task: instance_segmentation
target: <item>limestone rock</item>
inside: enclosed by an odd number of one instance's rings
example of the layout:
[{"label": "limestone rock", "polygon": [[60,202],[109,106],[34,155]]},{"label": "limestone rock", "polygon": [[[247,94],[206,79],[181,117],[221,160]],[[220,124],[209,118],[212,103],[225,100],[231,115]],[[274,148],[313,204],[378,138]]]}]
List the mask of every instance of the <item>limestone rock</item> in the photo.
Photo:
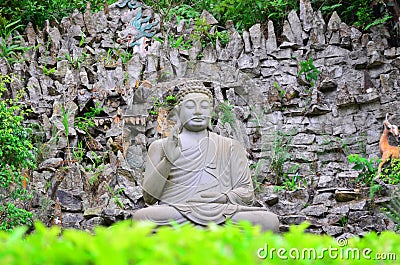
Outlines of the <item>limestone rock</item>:
[{"label": "limestone rock", "polygon": [[285,40],[286,41],[291,42],[295,42],[295,39],[294,34],[292,30],[288,21],[286,20],[285,20],[283,25],[283,29],[282,36]]},{"label": "limestone rock", "polygon": [[218,20],[215,19],[212,14],[211,15],[208,11],[204,10],[203,9],[201,16],[200,14],[200,18],[204,19],[205,20],[207,24],[211,25],[215,25],[218,24]]},{"label": "limestone rock", "polygon": [[279,199],[279,197],[275,194],[271,194],[271,195],[264,197],[263,200],[267,205],[271,206],[277,203],[278,203]]},{"label": "limestone rock", "polygon": [[288,20],[294,39],[292,40],[300,46],[303,46],[303,39],[304,39],[302,26],[299,18],[295,10],[292,10],[288,15]]},{"label": "limestone rock", "polygon": [[331,203],[330,203],[333,198],[333,193],[328,192],[324,192],[317,195],[313,198],[313,204],[324,204],[326,206],[332,206]]},{"label": "limestone rock", "polygon": [[323,18],[320,10],[318,10],[315,17],[314,18],[313,25],[312,29],[310,33],[310,38],[309,43],[312,44],[319,44],[317,45],[325,44],[326,42],[325,36],[326,28],[326,24]]},{"label": "limestone rock", "polygon": [[93,231],[95,227],[106,224],[104,218],[96,216],[96,217],[89,218],[88,220],[84,220],[82,223],[82,228],[86,230]]},{"label": "limestone rock", "polygon": [[61,205],[62,210],[68,211],[71,212],[78,212],[82,210],[82,204],[81,200],[69,192],[59,189],[56,191],[56,195]]},{"label": "limestone rock", "polygon": [[83,214],[86,219],[89,219],[93,217],[100,217],[102,212],[102,207],[98,206],[97,207],[89,208],[84,211],[84,214]]},{"label": "limestone rock", "polygon": [[364,199],[365,200],[358,201],[360,202],[356,202],[349,204],[349,206],[350,210],[357,211],[364,211],[369,209],[369,203],[368,201]]},{"label": "limestone rock", "polygon": [[63,228],[70,228],[79,229],[81,228],[81,224],[84,220],[83,214],[79,213],[71,213],[65,212],[67,213],[63,213],[62,218],[62,224]]},{"label": "limestone rock", "polygon": [[239,58],[239,57],[242,52],[244,48],[244,44],[242,39],[239,33],[238,32],[234,32],[230,37],[230,40],[227,45],[227,50],[228,48],[231,52],[232,58],[235,59]]},{"label": "limestone rock", "polygon": [[274,25],[272,20],[269,20],[268,23],[268,37],[266,41],[266,49],[268,54],[269,54],[277,49],[277,42],[275,32]]},{"label": "limestone rock", "polygon": [[250,33],[248,31],[244,30],[242,34],[243,39],[244,43],[244,50],[246,53],[250,53],[252,50],[250,39]]},{"label": "limestone rock", "polygon": [[324,215],[328,212],[328,208],[326,206],[322,205],[312,205],[314,206],[309,206],[301,211],[304,214],[312,216],[320,217]]},{"label": "limestone rock", "polygon": [[341,205],[343,206],[338,206],[331,209],[330,208],[330,213],[336,214],[339,215],[346,215],[348,214],[350,209],[348,205]]},{"label": "limestone rock", "polygon": [[337,236],[343,233],[343,228],[338,226],[323,226],[323,231],[327,234],[331,236]]},{"label": "limestone rock", "polygon": [[280,217],[280,220],[282,224],[291,225],[298,225],[306,221],[307,220],[306,216],[302,215],[287,215],[289,216],[284,216]]},{"label": "limestone rock", "polygon": [[359,191],[353,190],[337,190],[335,193],[335,197],[336,201],[341,202],[346,202],[350,201],[355,200],[361,196],[361,194]]},{"label": "limestone rock", "polygon": [[293,144],[298,145],[308,145],[313,143],[316,137],[315,136],[315,135],[308,134],[302,133],[298,133],[300,134],[295,135],[292,140]]},{"label": "limestone rock", "polygon": [[253,54],[261,59],[265,59],[267,57],[266,50],[266,41],[263,33],[261,30],[261,24],[254,24],[249,30],[250,37],[252,45],[253,50]]},{"label": "limestone rock", "polygon": [[341,24],[340,22],[339,31],[341,40],[340,45],[345,48],[350,48],[351,46],[351,30],[349,26],[343,22]]},{"label": "limestone rock", "polygon": [[311,1],[307,0],[300,0],[300,20],[302,23],[304,31],[309,32],[313,26],[314,22],[314,13],[313,9],[311,5]]},{"label": "limestone rock", "polygon": [[340,43],[340,36],[339,32],[341,21],[341,20],[336,11],[335,10],[332,14],[330,19],[327,25],[327,31],[326,36],[329,43],[330,44],[335,45],[339,45]]},{"label": "limestone rock", "polygon": [[351,34],[350,36],[352,44],[352,49],[354,50],[358,50],[362,48],[361,41],[362,33],[357,29],[353,27],[351,27]]},{"label": "limestone rock", "polygon": [[203,53],[202,61],[209,63],[215,63],[217,61],[217,57],[216,52],[212,43],[210,43],[204,48]]}]

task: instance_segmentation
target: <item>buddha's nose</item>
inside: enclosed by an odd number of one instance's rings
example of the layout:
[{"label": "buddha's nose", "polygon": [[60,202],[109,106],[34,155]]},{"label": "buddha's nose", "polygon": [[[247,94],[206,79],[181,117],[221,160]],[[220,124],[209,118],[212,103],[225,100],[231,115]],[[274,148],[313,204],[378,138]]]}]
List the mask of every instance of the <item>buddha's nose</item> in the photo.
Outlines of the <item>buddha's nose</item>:
[{"label": "buddha's nose", "polygon": [[198,114],[198,115],[202,114],[201,109],[202,108],[198,105],[196,105],[195,112],[194,114]]}]

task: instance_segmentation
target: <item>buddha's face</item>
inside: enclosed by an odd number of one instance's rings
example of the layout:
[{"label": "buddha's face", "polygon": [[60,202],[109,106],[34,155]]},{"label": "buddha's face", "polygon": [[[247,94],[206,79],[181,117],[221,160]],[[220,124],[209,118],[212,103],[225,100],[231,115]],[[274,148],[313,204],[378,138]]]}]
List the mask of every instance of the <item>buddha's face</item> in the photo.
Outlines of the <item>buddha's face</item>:
[{"label": "buddha's face", "polygon": [[212,104],[210,98],[206,95],[202,93],[190,93],[185,96],[179,106],[179,118],[181,122],[183,127],[188,130],[198,132],[207,129],[208,125],[210,121],[212,110]]}]

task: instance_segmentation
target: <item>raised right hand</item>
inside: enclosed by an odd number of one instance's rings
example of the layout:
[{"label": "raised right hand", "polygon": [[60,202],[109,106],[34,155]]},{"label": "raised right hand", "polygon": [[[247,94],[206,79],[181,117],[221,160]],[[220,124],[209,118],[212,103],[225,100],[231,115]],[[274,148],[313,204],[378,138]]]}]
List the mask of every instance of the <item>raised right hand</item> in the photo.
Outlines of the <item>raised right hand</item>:
[{"label": "raised right hand", "polygon": [[163,146],[163,150],[166,158],[169,162],[173,163],[178,159],[181,154],[181,148],[178,135],[179,135],[180,127],[181,126],[177,125],[171,130],[171,132],[167,139],[164,143]]}]

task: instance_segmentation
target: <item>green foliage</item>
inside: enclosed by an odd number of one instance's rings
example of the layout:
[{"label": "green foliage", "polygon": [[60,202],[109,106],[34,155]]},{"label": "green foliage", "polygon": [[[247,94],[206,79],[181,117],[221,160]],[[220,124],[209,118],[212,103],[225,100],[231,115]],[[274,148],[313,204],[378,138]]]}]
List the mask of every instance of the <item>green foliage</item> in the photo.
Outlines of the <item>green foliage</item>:
[{"label": "green foliage", "polygon": [[124,191],[124,188],[119,188],[119,189],[115,191],[108,185],[107,188],[113,199],[117,206],[122,209],[124,208],[124,205],[120,198],[120,194]]},{"label": "green foliage", "polygon": [[192,46],[192,41],[190,40],[186,40],[184,39],[184,35],[182,35],[177,38],[176,39],[174,34],[170,34],[169,33],[168,38],[170,45],[171,48],[175,48],[179,49],[186,50],[190,49]]},{"label": "green foliage", "polygon": [[[126,50],[117,45],[116,44],[114,48],[109,48],[106,53],[101,53],[101,61],[104,61],[106,66],[116,66],[117,61],[120,60],[124,65],[129,62],[132,58],[134,53],[130,50]],[[83,53],[83,60],[79,60],[82,62],[85,59],[87,55]]]},{"label": "green foliage", "polygon": [[61,109],[62,119],[61,121],[65,130],[65,134],[68,139],[69,133],[69,120],[72,114],[72,111],[68,109],[69,110],[66,110],[64,104]]},{"label": "green foliage", "polygon": [[152,99],[154,101],[153,106],[153,108],[148,112],[152,115],[158,115],[158,112],[159,108],[163,108],[168,110],[166,111],[169,111],[173,109],[177,104],[177,99],[175,95],[167,95],[164,100],[153,96]]},{"label": "green foliage", "polygon": [[228,100],[226,102],[222,102],[219,106],[221,118],[222,125],[225,125],[226,123],[230,124],[231,128],[234,128],[235,126],[235,116],[233,113],[233,105],[230,104]]},{"label": "green foliage", "polygon": [[170,21],[173,16],[175,16],[178,24],[181,20],[185,20],[185,21],[188,27],[190,19],[194,19],[200,17],[200,12],[194,8],[190,5],[186,4],[181,4],[183,5],[178,5],[171,8],[168,14],[167,13],[166,21]]},{"label": "green foliage", "polygon": [[80,163],[82,161],[85,154],[85,150],[84,150],[82,141],[78,141],[77,147],[73,149],[73,155],[74,159],[75,159]]},{"label": "green foliage", "polygon": [[316,8],[320,9],[323,15],[328,15],[335,11],[336,11],[342,20],[347,24],[353,24],[357,17],[357,10],[365,12],[365,16],[361,19],[367,20],[366,19],[370,20],[370,14],[373,11],[367,9],[370,8],[371,0],[364,0],[344,1],[340,1],[328,0],[313,0],[312,3]]},{"label": "green foliage", "polygon": [[260,159],[255,163],[249,166],[249,168],[252,172],[253,170],[252,176],[253,182],[256,190],[260,191],[263,179],[263,176],[260,175],[262,166],[265,162],[265,159]]},{"label": "green foliage", "polygon": [[274,82],[273,85],[276,90],[277,88],[278,93],[279,91],[279,95],[281,98],[285,97],[286,93],[286,91],[280,87],[278,83],[276,82]]},{"label": "green foliage", "polygon": [[81,67],[81,65],[85,60],[88,55],[84,52],[81,55],[75,58],[75,57],[73,58],[69,53],[65,54],[65,57],[68,61],[72,67],[79,70]]},{"label": "green foliage", "polygon": [[[21,25],[26,25],[31,22],[41,28],[44,24],[46,20],[52,21],[53,20],[61,21],[62,18],[67,16],[77,9],[81,12],[85,12],[88,1],[92,12],[96,12],[103,9],[103,5],[106,0],[50,0],[2,0],[0,3],[0,15],[3,19],[3,23],[7,24],[11,22],[11,21],[20,20]],[[107,0],[108,4],[116,2],[118,0]],[[0,25],[0,27],[4,25]]]},{"label": "green foliage", "polygon": [[[170,227],[160,227],[154,232],[156,225],[144,222],[123,221],[110,227],[97,227],[93,233],[71,229],[66,229],[62,231],[60,227],[45,228],[41,223],[35,223],[35,231],[27,236],[25,227],[17,229],[12,233],[0,233],[0,244],[1,250],[0,263],[9,265],[52,264],[64,265],[77,264],[105,264],[170,264],[179,265],[196,264],[225,265],[244,264],[248,265],[257,264],[376,264],[394,264],[395,255],[399,253],[400,237],[392,231],[385,231],[378,235],[374,232],[367,233],[361,238],[350,238],[347,242],[348,246],[340,247],[334,238],[324,235],[316,235],[305,232],[306,224],[290,227],[290,231],[284,234],[262,233],[260,229],[245,222],[236,225],[228,224],[224,227],[211,224],[205,229],[201,229],[188,225],[178,225],[174,224]],[[314,250],[318,254],[311,258],[301,258],[295,259],[287,253],[294,247],[299,253],[308,250]],[[348,250],[359,249],[360,259],[354,258],[350,255],[340,259],[340,253],[349,255]],[[374,259],[377,253],[392,253],[390,259],[378,261]],[[337,248],[330,256],[327,249]],[[287,261],[278,257],[277,253],[287,257]],[[272,248],[276,249],[272,257],[270,252]],[[276,252],[282,248],[287,252]],[[362,254],[367,252],[370,259]],[[296,251],[291,251],[292,255],[296,255]]]},{"label": "green foliage", "polygon": [[283,190],[294,191],[306,186],[307,185],[306,180],[306,179],[298,175],[298,171],[299,167],[298,165],[295,165],[288,169],[288,172],[283,173],[283,180],[281,185],[279,186],[275,186],[274,188],[275,192],[277,190]]},{"label": "green foliage", "polygon": [[89,110],[83,113],[83,116],[77,116],[75,119],[74,126],[88,134],[89,134],[89,129],[96,126],[96,124],[94,118],[101,113],[104,109],[99,107],[100,102],[97,102],[95,106],[96,107],[90,107]]},{"label": "green foliage", "polygon": [[342,216],[339,221],[341,227],[345,227],[348,222],[348,217],[346,216]]},{"label": "green foliage", "polygon": [[33,47],[23,47],[22,45],[23,41],[22,36],[18,34],[17,30],[21,28],[20,22],[21,21],[17,20],[15,21],[3,26],[0,26],[0,57],[6,58],[10,65],[24,60],[23,55]]},{"label": "green foliage", "polygon": [[367,30],[371,27],[379,25],[383,25],[389,20],[393,17],[392,16],[387,14],[383,17],[375,20],[370,23],[369,24],[365,26],[365,30]]},{"label": "green foliage", "polygon": [[53,74],[57,71],[55,67],[53,68],[48,69],[45,64],[44,66],[43,64],[43,73],[47,76],[49,76]]},{"label": "green foliage", "polygon": [[218,40],[222,45],[223,46],[225,46],[229,40],[229,33],[226,31],[220,31],[215,27],[206,23],[208,22],[204,19],[198,18],[195,19],[194,31],[192,35],[191,34],[191,39],[193,39],[193,42],[200,41],[201,43],[203,48],[204,48],[210,43],[212,43],[215,47]]},{"label": "green foliage", "polygon": [[383,189],[381,185],[379,184],[372,184],[370,188],[369,196],[371,200],[372,199],[373,199],[375,195],[375,194],[379,193]]},{"label": "green foliage", "polygon": [[400,182],[400,159],[391,159],[390,162],[389,166],[387,166],[382,170],[380,178],[384,181],[390,184],[395,185],[399,184]]},{"label": "green foliage", "polygon": [[131,51],[122,49],[118,47],[114,49],[114,53],[116,54],[117,58],[121,59],[122,63],[125,64],[129,62],[133,56],[133,53]]},{"label": "green foliage", "polygon": [[313,60],[311,56],[308,60],[302,61],[300,63],[300,69],[298,73],[298,76],[301,76],[303,74],[305,75],[305,79],[309,82],[311,86],[314,86],[314,81],[317,81],[319,76],[321,73],[321,71],[316,68],[313,64]]},{"label": "green foliage", "polygon": [[[93,151],[89,151],[86,156],[88,159],[88,161],[82,161],[82,164],[86,164],[87,165],[83,168],[88,173],[89,177],[88,181],[91,186],[93,186],[96,184],[98,184],[99,178],[104,169],[104,165],[107,153],[107,152],[104,153],[99,155],[95,152]],[[78,148],[79,150],[79,146],[78,144]]]},{"label": "green foliage", "polygon": [[283,182],[288,180],[284,178],[286,173],[286,177],[288,173],[284,171],[283,165],[291,158],[289,153],[291,141],[295,134],[294,132],[286,133],[279,131],[278,130],[275,134],[274,140],[271,147],[272,151],[270,163],[270,170],[275,174],[277,183],[279,182],[279,178],[283,178]]},{"label": "green foliage", "polygon": [[[368,30],[370,27],[378,25],[390,25],[389,29],[396,25],[388,24],[388,23],[393,16],[398,16],[390,9],[395,3],[395,1],[355,0],[351,1],[321,0],[312,0],[314,7],[320,8],[324,16],[328,16],[334,11],[336,11],[342,20],[344,22],[349,25],[353,25],[362,29]],[[395,24],[398,25],[398,22]]]},{"label": "green foliage", "polygon": [[241,30],[246,30],[256,23],[266,23],[268,19],[273,20],[275,25],[278,30],[283,27],[283,20],[292,9],[299,10],[298,0],[271,0],[267,1],[255,0],[257,1],[245,0],[241,1],[237,0],[224,0],[220,1],[214,0],[207,0],[205,1],[201,1],[200,6],[205,9],[211,12],[221,25],[225,25],[228,20],[232,20],[235,24],[236,29]]},{"label": "green foliage", "polygon": [[[219,31],[217,27],[207,24],[206,20],[198,17],[194,19],[194,28],[193,32],[190,36],[186,36],[182,35],[178,36],[172,33],[168,34],[168,39],[170,47],[185,50],[192,48],[195,42],[199,41],[204,49],[208,44],[212,43],[215,47],[217,44],[217,40],[222,46],[226,46],[229,40],[229,33],[225,30]],[[164,42],[164,39],[162,38],[155,37],[156,40],[162,43]]]},{"label": "green foliage", "polygon": [[356,154],[352,154],[348,156],[348,162],[350,163],[354,163],[354,166],[351,168],[359,171],[359,174],[356,180],[357,183],[363,183],[367,186],[371,186],[373,184],[373,180],[375,177],[377,173],[377,168],[376,164],[377,160],[373,158],[369,159],[360,156],[360,155]]},{"label": "green foliage", "polygon": [[31,223],[32,214],[26,210],[25,203],[31,198],[24,186],[23,182],[27,181],[24,174],[24,170],[32,169],[36,167],[36,156],[35,158],[36,149],[33,145],[31,139],[32,130],[29,128],[25,128],[23,124],[24,116],[28,111],[24,110],[24,106],[19,103],[18,99],[1,99],[2,94],[6,89],[6,85],[13,81],[13,77],[0,75],[0,80],[0,179],[0,230],[12,230],[15,226]]},{"label": "green foliage", "polygon": [[388,217],[395,223],[397,224],[397,231],[400,232],[400,197],[398,193],[397,196],[393,197],[389,202],[385,204],[383,208],[381,210],[385,212]]}]

